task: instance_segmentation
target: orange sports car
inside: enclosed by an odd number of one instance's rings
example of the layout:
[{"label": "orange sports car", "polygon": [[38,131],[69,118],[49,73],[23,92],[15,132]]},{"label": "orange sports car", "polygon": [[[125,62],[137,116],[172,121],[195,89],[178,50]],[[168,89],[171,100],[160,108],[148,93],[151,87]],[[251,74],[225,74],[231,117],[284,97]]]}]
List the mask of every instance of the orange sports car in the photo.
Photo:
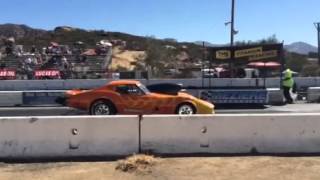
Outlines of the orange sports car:
[{"label": "orange sports car", "polygon": [[65,97],[57,100],[58,103],[74,108],[88,111],[92,115],[104,115],[127,114],[200,114],[210,114],[214,113],[214,105],[208,102],[204,101],[184,92],[179,91],[182,89],[165,92],[166,91],[151,92],[142,84],[138,81],[128,80],[120,80],[118,81],[113,81],[102,87],[91,90],[71,90],[66,92]]}]

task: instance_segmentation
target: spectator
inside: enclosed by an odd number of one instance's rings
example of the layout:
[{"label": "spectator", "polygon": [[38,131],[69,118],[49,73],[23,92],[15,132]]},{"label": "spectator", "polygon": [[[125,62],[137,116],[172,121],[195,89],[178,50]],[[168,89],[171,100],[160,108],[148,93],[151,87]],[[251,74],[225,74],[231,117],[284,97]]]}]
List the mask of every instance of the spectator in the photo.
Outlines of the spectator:
[{"label": "spectator", "polygon": [[31,51],[29,51],[33,54],[35,54],[37,51],[36,47],[34,45],[31,47]]},{"label": "spectator", "polygon": [[32,59],[29,57],[25,59],[25,64],[30,65],[32,64]]},{"label": "spectator", "polygon": [[39,54],[37,54],[36,57],[36,63],[37,65],[41,65],[43,63],[42,56]]},{"label": "spectator", "polygon": [[294,86],[295,83],[293,77],[293,73],[289,68],[285,70],[284,74],[284,78],[282,82],[283,89],[283,93],[286,100],[286,103],[291,104],[293,104],[293,98],[291,96],[290,91]]},{"label": "spectator", "polygon": [[238,70],[237,68],[237,77],[240,78],[244,78],[246,75],[246,73],[244,69],[243,68],[239,68]]},{"label": "spectator", "polygon": [[5,69],[6,68],[6,64],[5,63],[1,63],[0,68],[1,69]]},{"label": "spectator", "polygon": [[62,58],[62,65],[61,66],[63,71],[67,71],[69,68],[69,64],[68,60],[64,55]]},{"label": "spectator", "polygon": [[45,50],[45,54],[51,54],[51,50],[50,47],[46,47]]},{"label": "spectator", "polygon": [[257,76],[255,71],[252,71],[252,78],[257,78],[259,76]]}]

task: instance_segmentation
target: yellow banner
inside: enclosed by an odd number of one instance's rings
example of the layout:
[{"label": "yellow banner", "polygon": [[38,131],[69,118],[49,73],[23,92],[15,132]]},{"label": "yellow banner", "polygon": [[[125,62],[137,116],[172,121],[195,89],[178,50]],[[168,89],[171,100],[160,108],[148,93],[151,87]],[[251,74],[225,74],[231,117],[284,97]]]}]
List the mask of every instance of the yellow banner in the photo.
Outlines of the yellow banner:
[{"label": "yellow banner", "polygon": [[266,51],[262,52],[262,54],[249,57],[249,61],[258,60],[264,59],[277,57],[278,55],[278,51],[276,50],[269,50],[271,51]]},{"label": "yellow banner", "polygon": [[244,57],[254,56],[261,55],[263,50],[262,51],[262,47],[258,47],[256,48],[246,49],[235,51],[235,58],[239,58]]},{"label": "yellow banner", "polygon": [[220,51],[216,51],[216,59],[222,59],[222,60],[226,59],[230,59],[231,57],[231,52],[228,50],[218,50]]}]

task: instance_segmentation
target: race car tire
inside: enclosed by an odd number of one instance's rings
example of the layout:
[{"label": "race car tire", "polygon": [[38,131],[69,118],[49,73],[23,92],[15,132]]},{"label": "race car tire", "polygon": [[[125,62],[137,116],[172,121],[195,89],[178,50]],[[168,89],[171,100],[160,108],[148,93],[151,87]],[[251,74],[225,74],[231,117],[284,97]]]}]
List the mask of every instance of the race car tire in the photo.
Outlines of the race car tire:
[{"label": "race car tire", "polygon": [[114,115],[116,114],[116,110],[112,102],[105,100],[98,100],[96,101],[91,105],[90,110],[90,115]]},{"label": "race car tire", "polygon": [[192,104],[188,103],[184,103],[179,105],[178,106],[176,109],[176,114],[183,115],[189,115],[196,114],[196,109]]}]

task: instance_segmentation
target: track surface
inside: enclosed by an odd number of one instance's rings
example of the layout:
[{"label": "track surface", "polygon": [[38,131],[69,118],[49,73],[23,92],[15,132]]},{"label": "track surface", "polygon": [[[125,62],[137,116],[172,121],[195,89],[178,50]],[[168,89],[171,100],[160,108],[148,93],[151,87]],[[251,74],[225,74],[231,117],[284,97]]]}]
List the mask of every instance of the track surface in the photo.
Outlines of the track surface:
[{"label": "track surface", "polygon": [[[23,116],[66,116],[83,115],[87,115],[87,112],[74,109],[66,107],[0,107],[0,117]],[[245,108],[237,109],[217,109],[216,112],[218,114],[248,114],[252,113],[256,114],[273,113],[320,113],[320,104],[307,104],[300,103],[296,104],[292,104],[283,106],[276,106],[256,107],[258,108],[251,107],[247,107],[250,109],[243,109]]]},{"label": "track surface", "polygon": [[47,180],[59,180],[63,179],[74,180],[103,179],[111,180],[115,179],[144,180],[166,180],[170,179],[179,180],[207,179],[230,180],[316,180],[320,179],[320,157],[210,157],[203,158],[160,158],[153,166],[133,172],[123,172],[116,170],[117,162],[71,162],[53,163],[19,164],[0,164],[0,180],[32,180],[36,179]]}]

